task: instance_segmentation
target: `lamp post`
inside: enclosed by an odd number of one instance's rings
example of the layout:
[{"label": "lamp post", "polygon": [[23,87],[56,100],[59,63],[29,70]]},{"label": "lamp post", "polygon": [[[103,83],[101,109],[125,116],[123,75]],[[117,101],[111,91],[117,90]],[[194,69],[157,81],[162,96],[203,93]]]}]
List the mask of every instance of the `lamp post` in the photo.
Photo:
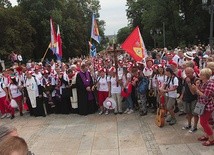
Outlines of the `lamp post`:
[{"label": "lamp post", "polygon": [[165,28],[165,22],[163,22],[163,45],[164,47],[163,48],[167,47],[166,46],[166,38],[165,31],[166,33]]},{"label": "lamp post", "polygon": [[211,13],[210,20],[210,34],[209,38],[210,50],[212,54],[213,52],[213,20],[214,6],[214,0],[211,0],[211,1],[210,5],[206,5],[208,4],[208,0],[202,0],[202,8],[209,11],[210,15]]},{"label": "lamp post", "polygon": [[151,35],[154,41],[154,48],[156,48],[156,37],[157,35],[161,35],[162,33],[160,29],[154,29],[156,30],[151,29],[150,31],[150,35]]}]

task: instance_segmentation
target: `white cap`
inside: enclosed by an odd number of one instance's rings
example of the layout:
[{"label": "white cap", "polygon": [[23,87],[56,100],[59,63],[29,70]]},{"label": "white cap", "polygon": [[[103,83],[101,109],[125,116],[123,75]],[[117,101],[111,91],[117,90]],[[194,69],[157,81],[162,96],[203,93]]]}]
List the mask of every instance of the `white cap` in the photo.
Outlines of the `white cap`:
[{"label": "white cap", "polygon": [[77,66],[73,64],[73,65],[70,66],[70,68],[77,68]]},{"label": "white cap", "polygon": [[127,73],[127,78],[131,78],[131,74],[129,73]]},{"label": "white cap", "polygon": [[208,58],[209,56],[208,55],[204,55],[203,58]]},{"label": "white cap", "polygon": [[192,54],[196,54],[196,50],[192,50]]}]

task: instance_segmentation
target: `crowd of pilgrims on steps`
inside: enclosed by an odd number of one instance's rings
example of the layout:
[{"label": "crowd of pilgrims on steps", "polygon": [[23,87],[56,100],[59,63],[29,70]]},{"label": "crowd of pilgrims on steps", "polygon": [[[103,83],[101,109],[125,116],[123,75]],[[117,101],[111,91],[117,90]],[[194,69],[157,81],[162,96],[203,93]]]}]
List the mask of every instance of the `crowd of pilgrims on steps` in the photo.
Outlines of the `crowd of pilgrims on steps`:
[{"label": "crowd of pilgrims on steps", "polygon": [[[108,115],[110,112],[115,114],[121,114],[125,113],[130,114],[137,110],[141,116],[147,115],[148,109],[152,108],[155,113],[160,101],[158,97],[159,90],[166,82],[167,76],[175,76],[175,80],[171,81],[173,85],[178,84],[178,88],[169,93],[163,92],[167,95],[168,93],[173,99],[168,107],[178,112],[177,93],[181,94],[182,87],[181,85],[186,77],[184,68],[193,67],[194,75],[198,77],[199,73],[199,69],[206,67],[208,63],[213,62],[213,56],[208,50],[204,51],[199,48],[195,49],[172,49],[174,50],[160,49],[154,50],[150,52],[147,58],[139,62],[134,61],[129,55],[122,53],[118,54],[118,60],[117,62],[111,54],[107,53],[98,54],[96,58],[85,57],[83,58],[74,58],[65,63],[52,61],[44,63],[36,62],[30,60],[25,64],[16,62],[9,68],[4,70],[0,69],[0,110],[2,119],[7,117],[13,119],[17,110],[18,109],[20,116],[23,116],[23,111],[27,110],[31,116],[44,116],[51,114],[68,114],[73,113],[82,115],[86,115],[96,113]],[[143,76],[148,78],[149,82],[147,92],[140,95],[137,89],[138,85]],[[104,107],[103,103],[107,97],[112,97],[116,103],[114,110],[110,110]],[[18,108],[11,108],[10,102],[12,98],[18,103]],[[181,105],[180,112],[184,113]],[[176,124],[175,121],[170,124]]]},{"label": "crowd of pilgrims on steps", "polygon": [[[204,130],[204,136],[198,138],[199,141],[206,141],[201,144],[207,146],[214,145],[213,131],[210,125],[213,125],[214,97],[214,56],[211,50],[204,46],[195,46],[184,49],[178,48],[171,50],[165,49],[158,49],[148,52],[148,56],[141,61],[136,61],[127,54],[118,52],[116,58],[114,53],[103,52],[98,54],[97,57],[86,57],[69,59],[69,62],[56,62],[53,60],[49,62],[36,62],[29,60],[26,64],[14,61],[12,66],[4,70],[0,67],[0,105],[1,119],[8,118],[13,119],[18,116],[27,116],[29,114],[36,117],[41,116],[45,117],[52,114],[72,114],[87,115],[96,113],[97,115],[120,114],[129,114],[136,113],[141,116],[145,116],[150,112],[156,113],[158,107],[162,107],[166,110],[165,121],[172,125],[176,124],[177,120],[176,118],[180,115],[186,115],[187,124],[182,127],[183,130],[189,130],[189,132],[197,132],[199,119],[201,125]],[[199,117],[194,111],[197,101],[205,105],[204,113]],[[114,106],[108,107],[104,106],[105,101],[109,98],[114,100]],[[14,108],[14,100],[17,106]],[[179,115],[174,114],[179,112]]]}]

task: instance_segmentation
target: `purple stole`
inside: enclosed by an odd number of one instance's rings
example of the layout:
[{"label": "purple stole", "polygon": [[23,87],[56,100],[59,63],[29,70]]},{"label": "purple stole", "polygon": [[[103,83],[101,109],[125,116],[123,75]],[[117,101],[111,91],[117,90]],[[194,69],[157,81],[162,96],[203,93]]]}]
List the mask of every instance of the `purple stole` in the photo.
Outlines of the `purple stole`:
[{"label": "purple stole", "polygon": [[[79,73],[85,87],[86,88],[89,86],[90,87],[91,80],[89,72],[87,70],[84,74],[81,70]],[[87,91],[88,96],[88,100],[90,101],[94,99],[93,94],[94,93],[90,92]]]}]

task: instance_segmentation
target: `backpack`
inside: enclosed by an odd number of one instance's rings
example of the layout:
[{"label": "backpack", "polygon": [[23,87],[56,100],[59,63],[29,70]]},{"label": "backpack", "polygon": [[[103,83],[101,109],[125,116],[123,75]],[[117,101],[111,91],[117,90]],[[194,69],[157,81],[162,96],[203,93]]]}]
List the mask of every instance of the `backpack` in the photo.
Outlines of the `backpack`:
[{"label": "backpack", "polygon": [[[38,83],[36,78],[33,74],[32,76],[34,79],[36,83],[37,86],[38,84]],[[27,78],[28,77],[24,77],[24,80],[26,84]]]},{"label": "backpack", "polygon": [[184,82],[182,78],[177,76],[172,76],[174,77],[168,78],[167,79],[167,86],[168,88],[171,81],[173,86],[174,84],[174,78],[177,77],[178,81],[178,84],[177,89],[176,89],[178,94],[181,94],[183,89],[184,83]]},{"label": "backpack", "polygon": [[146,77],[143,77],[139,83],[137,88],[137,92],[141,94],[145,94],[146,93],[148,89],[149,81]]},{"label": "backpack", "polygon": [[[43,77],[42,82],[43,86],[47,85],[46,84],[46,81]],[[52,80],[50,76],[48,77],[48,81],[51,85],[52,81]],[[36,79],[35,80],[37,83]]]},{"label": "backpack", "polygon": [[[98,82],[99,84],[99,82],[101,78],[101,76],[99,76],[95,82],[95,86]],[[109,82],[107,80],[108,76],[106,74],[106,81]],[[110,79],[111,81],[111,76]]]},{"label": "backpack", "polygon": [[3,83],[1,83],[1,87],[3,91],[4,90],[3,87]]},{"label": "backpack", "polygon": [[[100,77],[102,76],[99,76],[96,81],[97,84],[100,80],[102,78]],[[106,82],[108,77],[106,74]],[[111,77],[110,78],[111,80]]]}]

